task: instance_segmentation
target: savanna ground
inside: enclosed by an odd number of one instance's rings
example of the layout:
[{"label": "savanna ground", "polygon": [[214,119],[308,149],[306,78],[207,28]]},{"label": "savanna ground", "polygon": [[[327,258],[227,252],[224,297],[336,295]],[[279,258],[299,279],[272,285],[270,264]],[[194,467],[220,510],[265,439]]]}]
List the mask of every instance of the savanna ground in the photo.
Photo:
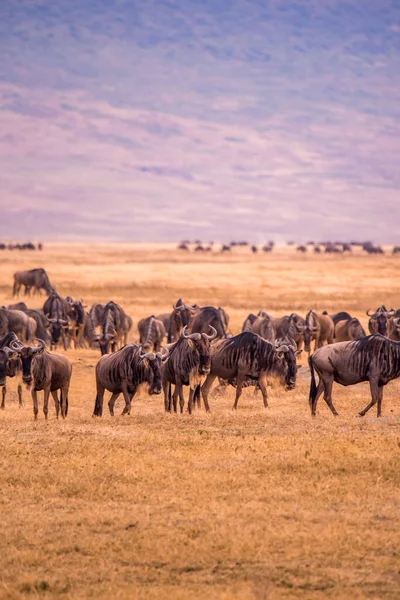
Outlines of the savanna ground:
[{"label": "savanna ground", "polygon": [[[164,414],[162,396],[140,397],[134,403],[131,417],[91,418],[95,396],[94,367],[100,353],[92,350],[67,351],[74,367],[67,420],[57,422],[52,404],[47,423],[41,411],[35,424],[29,395],[24,391],[25,407],[18,409],[15,381],[9,383],[8,405],[0,415],[0,598],[56,597],[65,598],[283,599],[302,598],[394,599],[400,597],[399,488],[400,422],[399,382],[391,382],[384,392],[383,418],[377,420],[375,408],[363,419],[356,415],[368,402],[369,388],[364,384],[350,388],[334,387],[334,402],[341,416],[334,418],[322,399],[315,420],[310,417],[308,402],[309,377],[304,356],[296,390],[288,393],[275,386],[270,393],[270,408],[266,410],[251,388],[244,391],[237,412],[232,411],[234,389],[211,399],[211,414],[196,411],[193,416]],[[230,315],[232,332],[238,333],[247,314],[263,308],[278,316],[295,310],[304,315],[309,308],[328,311],[347,310],[367,324],[365,310],[380,305],[399,307],[399,258],[362,256],[297,256],[293,250],[279,250],[271,255],[250,255],[249,250],[236,250],[232,256],[181,254],[171,247],[121,245],[48,245],[42,253],[3,252],[1,256],[0,297],[4,304],[10,303],[13,271],[44,265],[60,294],[84,298],[86,304],[114,299],[135,319],[131,341],[137,340],[136,325],[139,318],[168,310],[180,296],[187,302],[225,306]],[[28,304],[36,308],[45,297],[31,299]]]}]

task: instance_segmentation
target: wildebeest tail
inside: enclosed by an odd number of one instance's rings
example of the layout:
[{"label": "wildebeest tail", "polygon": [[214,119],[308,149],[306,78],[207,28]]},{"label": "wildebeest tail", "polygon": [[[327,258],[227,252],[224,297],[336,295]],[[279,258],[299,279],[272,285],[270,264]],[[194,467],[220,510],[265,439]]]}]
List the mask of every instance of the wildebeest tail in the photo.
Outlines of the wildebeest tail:
[{"label": "wildebeest tail", "polygon": [[309,367],[310,367],[311,379],[310,388],[309,399],[309,403],[311,407],[312,405],[314,400],[315,400],[317,392],[317,388],[314,369],[313,362],[313,358],[311,355],[308,359]]}]

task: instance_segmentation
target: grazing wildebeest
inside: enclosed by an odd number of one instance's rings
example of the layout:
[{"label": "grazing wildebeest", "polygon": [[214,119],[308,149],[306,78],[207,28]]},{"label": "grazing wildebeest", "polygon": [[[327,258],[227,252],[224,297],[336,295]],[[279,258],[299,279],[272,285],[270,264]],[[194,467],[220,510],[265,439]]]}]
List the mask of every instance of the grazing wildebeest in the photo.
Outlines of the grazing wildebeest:
[{"label": "grazing wildebeest", "polygon": [[339,321],[335,324],[334,337],[336,342],[352,341],[360,339],[366,336],[366,333],[362,326],[360,322],[357,318],[354,317],[349,320],[343,320]]},{"label": "grazing wildebeest", "polygon": [[[14,332],[8,332],[0,341],[0,385],[3,389],[2,395],[3,395],[1,408],[4,408],[6,388],[6,377],[13,377],[18,369],[17,363],[19,359],[18,351],[17,352],[9,346],[12,342],[16,342],[20,346],[22,346]],[[21,402],[22,402],[20,394],[19,397]]]},{"label": "grazing wildebeest", "polygon": [[26,314],[22,311],[18,310],[4,308],[0,308],[0,336],[4,336],[9,332],[13,332],[20,338],[25,341],[30,340],[36,328],[36,323]]},{"label": "grazing wildebeest", "polygon": [[[21,347],[12,341],[10,347],[18,353],[22,364],[22,378],[24,382],[31,387],[31,392],[33,403],[34,418],[37,419],[38,411],[38,406],[37,391],[44,391],[44,399],[43,410],[46,421],[48,416],[48,404],[50,392],[54,400],[57,419],[58,419],[60,408],[62,417],[65,418],[68,412],[68,395],[72,369],[72,365],[68,359],[63,355],[48,352],[44,342],[38,339],[39,347]],[[60,390],[60,401],[58,398],[58,390]]]},{"label": "grazing wildebeest", "polygon": [[94,325],[90,312],[85,311],[85,313],[83,337],[80,343],[83,348],[86,341],[87,346],[92,349],[99,346],[99,336]]},{"label": "grazing wildebeest", "polygon": [[260,311],[256,319],[253,323],[252,328],[252,332],[258,335],[264,339],[270,342],[274,341],[276,336],[275,335],[276,331],[274,325],[272,317],[267,313],[263,311]]},{"label": "grazing wildebeest", "polygon": [[166,332],[163,322],[152,316],[141,319],[138,324],[138,328],[140,337],[140,344],[143,348],[144,352],[151,352],[149,351],[159,352],[165,337],[166,337]]},{"label": "grazing wildebeest", "polygon": [[20,289],[22,285],[25,287],[25,295],[29,295],[32,288],[40,294],[42,289],[49,295],[54,291],[54,287],[51,284],[44,268],[37,268],[26,271],[19,271],[14,274],[14,278],[13,295],[19,295]]},{"label": "grazing wildebeest", "polygon": [[67,350],[69,341],[69,324],[70,304],[56,292],[53,292],[47,299],[44,304],[43,309],[44,313],[50,324],[51,345],[51,349],[57,346],[61,339],[63,343],[64,350]]},{"label": "grazing wildebeest", "polygon": [[314,253],[320,254],[321,252],[321,248],[318,246],[314,246]]},{"label": "grazing wildebeest", "polygon": [[108,403],[110,414],[114,417],[114,405],[120,394],[124,395],[125,405],[122,414],[131,414],[131,403],[140,386],[147,384],[149,395],[160,394],[162,385],[161,378],[162,363],[168,358],[169,352],[166,347],[164,354],[151,352],[144,353],[141,347],[134,344],[129,344],[112,354],[103,355],[98,362],[96,368],[96,384],[97,392],[93,416],[102,416],[105,389],[113,393]]},{"label": "grazing wildebeest", "polygon": [[334,323],[329,315],[317,313],[315,310],[310,310],[306,316],[305,325],[300,328],[304,331],[304,339],[305,351],[309,353],[311,352],[311,341],[315,339],[314,347],[314,351],[323,346],[325,341],[328,345],[333,342],[334,330]]},{"label": "grazing wildebeest", "polygon": [[[21,372],[21,362],[17,354],[15,358],[10,358],[7,363],[6,368],[6,376],[9,378],[13,378]],[[5,402],[7,391],[7,384],[6,381],[2,387],[2,402],[0,407],[3,411],[5,408]],[[17,387],[18,399],[20,408],[23,406],[22,393],[22,387],[20,383],[18,383]],[[1,349],[0,351],[0,361],[1,359]]]},{"label": "grazing wildebeest", "polygon": [[394,246],[392,250],[392,254],[399,254],[400,252],[400,246]]},{"label": "grazing wildebeest", "polygon": [[297,372],[296,357],[301,351],[296,351],[295,346],[277,341],[274,345],[264,340],[256,334],[249,332],[244,332],[229,339],[216,341],[211,347],[211,371],[201,389],[203,399],[207,412],[209,409],[208,394],[216,377],[232,382],[235,380],[236,386],[236,395],[233,408],[236,409],[243,386],[248,379],[256,381],[263,395],[264,406],[268,407],[267,394],[267,377],[276,375],[280,380],[281,384],[286,386],[287,391],[295,388]]},{"label": "grazing wildebeest", "polygon": [[172,397],[174,412],[177,412],[177,401],[179,396],[180,408],[181,413],[183,412],[184,402],[183,386],[190,386],[188,409],[190,414],[192,411],[193,403],[196,393],[198,397],[200,389],[210,371],[210,342],[217,337],[217,332],[215,328],[210,325],[211,335],[197,332],[189,335],[185,326],[178,341],[169,346],[170,354],[168,362],[165,365],[163,371],[163,385],[165,410],[171,412],[171,386],[176,385]]},{"label": "grazing wildebeest", "polygon": [[[324,391],[324,399],[334,415],[338,414],[332,403],[332,387],[334,381],[344,386],[352,385],[362,382],[369,381],[372,400],[359,414],[363,417],[373,405],[377,403],[377,416],[380,418],[383,393],[383,387],[390,381],[400,376],[400,342],[392,341],[382,335],[376,334],[350,342],[340,342],[317,350],[309,359],[311,374],[311,382],[309,400],[312,416],[315,416],[317,403],[320,396]],[[319,377],[318,387],[316,383],[314,370],[318,373]]]},{"label": "grazing wildebeest", "polygon": [[68,313],[69,321],[69,333],[70,339],[69,341],[73,340],[75,349],[82,345],[82,339],[84,335],[85,326],[87,321],[87,314],[82,300],[75,300],[68,296],[66,299],[70,306],[69,315]]},{"label": "grazing wildebeest", "polygon": [[102,325],[104,314],[105,305],[97,302],[95,303],[94,303],[90,309],[89,313],[91,317],[94,327],[96,328]]},{"label": "grazing wildebeest", "polygon": [[227,245],[228,244],[223,244],[221,247],[221,253],[230,252],[231,250],[231,246]]},{"label": "grazing wildebeest", "polygon": [[[275,336],[273,339],[289,340],[293,340],[296,344],[298,350],[301,350],[304,340],[304,335],[305,319],[296,313],[291,313],[291,315],[272,319],[272,324],[275,330]],[[274,340],[267,340],[272,341]]]},{"label": "grazing wildebeest", "polygon": [[297,246],[296,250],[297,252],[306,253],[307,251],[307,247],[303,245],[298,245],[300,246]]},{"label": "grazing wildebeest", "polygon": [[258,317],[252,313],[250,313],[243,324],[242,328],[242,332],[252,332],[254,323],[257,319]]},{"label": "grazing wildebeest", "polygon": [[368,325],[369,330],[371,334],[379,333],[380,334],[386,336],[388,335],[388,326],[389,318],[395,315],[394,309],[389,310],[383,305],[373,313],[369,310],[365,313],[370,317]]},{"label": "grazing wildebeest", "polygon": [[127,335],[132,326],[132,320],[119,305],[112,301],[109,301],[105,307],[100,337],[99,342],[102,355],[107,354],[111,347],[111,352],[115,352],[119,343],[127,344]]},{"label": "grazing wildebeest", "polygon": [[[50,338],[47,330],[50,328],[50,324],[47,318],[41,309],[28,309],[24,302],[17,302],[19,303],[10,304],[6,307],[10,310],[19,310],[25,313],[29,317],[35,320],[36,324],[36,331],[35,336],[40,339],[42,339],[46,342],[46,346],[50,344]],[[33,330],[31,333],[33,334]]]},{"label": "grazing wildebeest", "polygon": [[219,310],[214,307],[208,306],[200,309],[197,315],[195,316],[191,325],[191,333],[205,333],[209,330],[210,326],[216,330],[218,338],[226,338],[227,335],[224,324],[225,318],[223,318]]}]

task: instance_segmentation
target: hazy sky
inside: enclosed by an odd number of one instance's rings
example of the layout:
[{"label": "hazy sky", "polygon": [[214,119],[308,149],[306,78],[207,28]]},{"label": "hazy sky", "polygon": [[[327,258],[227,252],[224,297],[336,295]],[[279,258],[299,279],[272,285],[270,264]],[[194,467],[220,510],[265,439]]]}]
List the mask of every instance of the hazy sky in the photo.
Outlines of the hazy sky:
[{"label": "hazy sky", "polygon": [[0,237],[54,239],[178,240],[182,238],[225,240],[245,238],[259,243],[269,239],[371,239],[377,242],[400,242],[400,2],[396,0],[272,0],[41,0],[1,0],[0,7],[0,187],[2,211]]}]

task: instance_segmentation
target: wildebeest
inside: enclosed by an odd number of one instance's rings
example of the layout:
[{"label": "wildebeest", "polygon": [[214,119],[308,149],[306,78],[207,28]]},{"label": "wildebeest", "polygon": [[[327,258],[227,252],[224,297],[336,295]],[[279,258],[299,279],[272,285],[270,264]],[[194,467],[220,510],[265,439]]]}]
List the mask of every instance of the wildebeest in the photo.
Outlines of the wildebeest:
[{"label": "wildebeest", "polygon": [[365,313],[370,317],[368,325],[369,330],[371,334],[379,333],[380,334],[386,336],[388,335],[388,323],[390,317],[394,316],[395,312],[394,309],[387,310],[384,304],[373,313],[369,310]]},{"label": "wildebeest", "polygon": [[307,251],[307,247],[303,245],[298,245],[300,246],[297,246],[296,250],[297,252],[306,253]]},{"label": "wildebeest", "polygon": [[95,303],[94,303],[90,309],[89,313],[94,327],[96,328],[102,325],[104,314],[105,305],[97,302]]},{"label": "wildebeest", "polygon": [[[44,313],[42,309],[28,309],[24,302],[19,302],[17,303],[8,305],[7,308],[10,310],[19,310],[25,313],[29,317],[33,319],[36,323],[36,331],[34,335],[38,338],[45,341],[46,345],[50,345],[50,337],[48,331],[50,328],[50,323]],[[31,331],[32,336],[34,331]]]},{"label": "wildebeest", "polygon": [[37,268],[25,271],[19,271],[14,274],[13,296],[18,296],[20,291],[21,286],[25,286],[25,295],[29,295],[32,288],[35,292],[41,293],[42,288],[48,295],[55,291],[44,268]]},{"label": "wildebeest", "polygon": [[218,308],[207,306],[200,309],[197,315],[195,316],[191,325],[191,333],[206,333],[211,326],[216,330],[218,338],[226,338],[227,335],[224,323],[225,319]]},{"label": "wildebeest", "polygon": [[115,352],[119,343],[127,344],[127,336],[132,326],[132,320],[118,304],[112,301],[111,301],[105,306],[99,342],[102,355],[107,354],[111,348],[111,352]]},{"label": "wildebeest", "polygon": [[243,324],[242,328],[242,332],[247,332],[245,331],[252,332],[253,330],[253,325],[254,323],[257,319],[257,315],[250,313]]},{"label": "wildebeest", "polygon": [[57,346],[61,339],[64,349],[67,350],[69,341],[69,323],[70,305],[67,300],[61,297],[57,292],[52,292],[45,302],[43,308],[44,313],[50,323],[51,345],[51,349]]},{"label": "wildebeest", "polygon": [[366,336],[366,333],[360,322],[357,318],[354,317],[348,320],[341,320],[336,323],[334,333],[335,342],[350,341],[361,339],[361,338]]},{"label": "wildebeest", "polygon": [[69,321],[69,341],[73,340],[75,348],[81,346],[85,328],[86,323],[88,317],[82,300],[75,300],[68,296],[66,299],[70,306],[69,315],[68,313]]},{"label": "wildebeest", "polygon": [[255,333],[267,341],[272,342],[275,340],[275,333],[276,333],[272,317],[267,313],[263,311],[259,311],[256,320],[253,322],[251,332]]},{"label": "wildebeest", "polygon": [[0,339],[0,386],[4,388],[6,384],[6,376],[13,376],[11,372],[11,367],[10,362],[13,361],[18,360],[19,356],[17,351],[9,346],[12,342],[16,342],[20,346],[22,346],[14,332],[8,332],[5,336]]},{"label": "wildebeest", "polygon": [[192,410],[194,397],[196,392],[199,393],[199,388],[204,382],[210,371],[210,342],[217,337],[217,332],[215,328],[210,325],[211,335],[197,332],[188,335],[186,325],[178,341],[169,346],[170,354],[169,358],[163,369],[163,385],[165,410],[171,412],[171,386],[176,385],[172,397],[174,412],[177,412],[177,401],[179,396],[180,408],[181,413],[183,412],[184,402],[183,386],[190,386],[188,406],[189,414]]},{"label": "wildebeest", "polygon": [[149,351],[159,352],[165,337],[166,337],[166,331],[163,323],[154,316],[152,316],[141,319],[138,324],[138,328],[140,336],[140,344],[143,348],[144,352],[151,352]]},{"label": "wildebeest", "polygon": [[169,325],[167,329],[168,335],[168,343],[170,343],[178,340],[181,334],[182,329],[186,326],[189,326],[194,317],[200,310],[200,308],[195,306],[185,305],[181,298],[174,304],[172,313],[170,314]]},{"label": "wildebeest", "polygon": [[[383,392],[383,387],[390,381],[400,376],[400,342],[392,341],[382,335],[376,334],[350,342],[340,342],[317,350],[309,359],[311,374],[311,380],[309,400],[312,415],[315,416],[318,399],[323,391],[325,400],[334,415],[338,414],[332,402],[332,387],[334,381],[345,386],[352,385],[369,380],[372,401],[359,413],[362,417],[377,402],[377,416],[381,417],[381,411]],[[314,370],[318,373],[319,382],[317,387]]]},{"label": "wildebeest", "polygon": [[398,316],[394,316],[389,319],[388,328],[388,335],[389,339],[400,342],[400,317]]},{"label": "wildebeest", "polygon": [[297,372],[296,357],[302,350],[296,351],[295,346],[277,341],[274,345],[264,340],[256,334],[249,332],[244,332],[226,340],[220,340],[214,343],[211,348],[211,371],[201,389],[202,395],[206,410],[209,410],[208,394],[216,377],[232,382],[234,379],[236,384],[236,395],[233,409],[237,408],[239,398],[242,392],[242,388],[246,380],[255,380],[261,390],[265,407],[268,407],[267,392],[267,377],[276,375],[280,380],[281,384],[285,385],[287,390],[295,389]]},{"label": "wildebeest", "polygon": [[[46,421],[48,416],[48,404],[50,392],[54,400],[56,412],[56,416],[58,419],[60,408],[62,417],[65,418],[68,412],[68,398],[69,388],[72,370],[72,365],[66,356],[53,353],[49,353],[46,349],[45,343],[41,340],[37,340],[40,346],[36,347],[29,346],[20,348],[15,342],[11,342],[10,347],[18,353],[22,364],[22,378],[25,383],[30,386],[33,403],[34,418],[37,419],[38,411],[38,404],[37,391],[44,391],[44,397],[43,410]],[[60,401],[58,398],[58,390],[60,390]]]},{"label": "wildebeest", "polygon": [[9,332],[13,332],[22,340],[29,341],[33,335],[36,329],[36,323],[26,314],[22,311],[18,310],[10,309],[3,307],[0,310],[0,336],[4,336]]},{"label": "wildebeest", "polygon": [[309,353],[311,352],[311,341],[315,339],[314,347],[314,351],[323,346],[325,342],[330,345],[333,341],[334,331],[334,324],[330,316],[326,314],[322,314],[318,313],[314,310],[310,310],[306,316],[305,325],[300,327],[304,332],[304,339],[305,351]]},{"label": "wildebeest", "polygon": [[289,340],[293,340],[296,344],[297,349],[301,350],[304,340],[304,335],[305,319],[295,312],[287,316],[272,319],[272,324],[275,330],[275,335],[274,339]]},{"label": "wildebeest", "polygon": [[140,386],[147,384],[149,388],[149,395],[160,394],[162,385],[161,378],[161,370],[162,364],[168,357],[169,353],[167,348],[163,353],[144,353],[139,345],[129,344],[112,354],[103,355],[98,362],[96,368],[96,384],[97,392],[93,416],[102,416],[105,389],[113,393],[108,403],[110,414],[114,417],[114,405],[120,394],[124,395],[125,405],[122,414],[130,414],[132,400]]}]

